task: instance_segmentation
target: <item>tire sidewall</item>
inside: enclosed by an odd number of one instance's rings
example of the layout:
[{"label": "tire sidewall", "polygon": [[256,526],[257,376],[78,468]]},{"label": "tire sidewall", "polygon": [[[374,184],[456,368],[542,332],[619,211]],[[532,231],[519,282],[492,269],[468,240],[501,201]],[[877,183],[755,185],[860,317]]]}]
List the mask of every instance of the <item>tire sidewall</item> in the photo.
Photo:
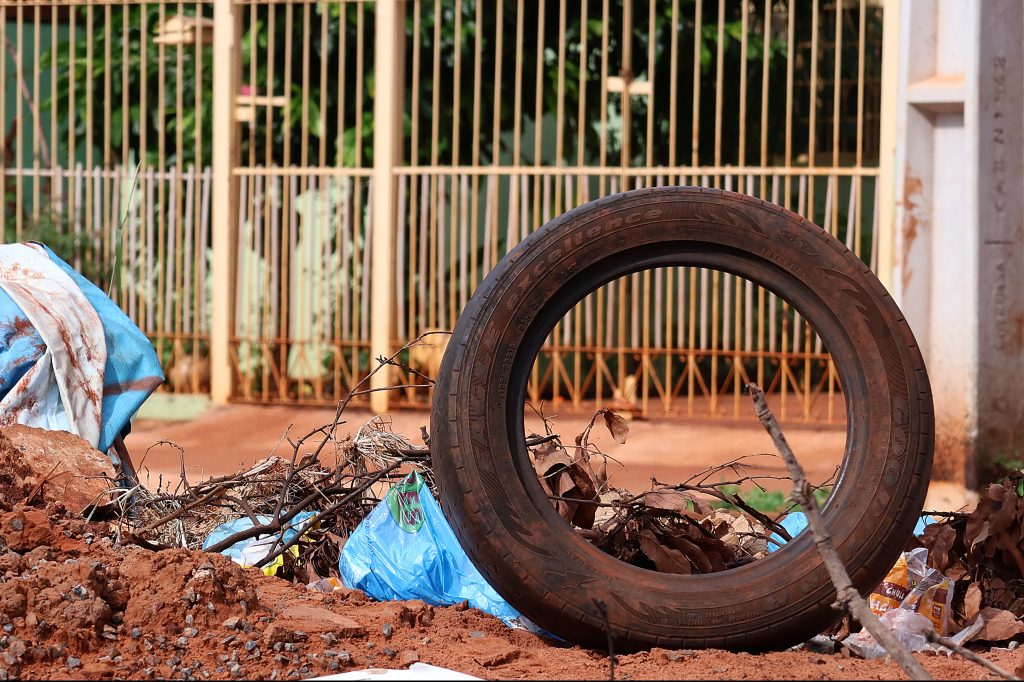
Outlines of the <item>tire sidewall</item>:
[{"label": "tire sidewall", "polygon": [[523,361],[523,337],[575,278],[593,274],[602,262],[627,253],[653,253],[668,240],[748,258],[801,284],[836,315],[830,322],[849,336],[860,376],[849,375],[865,399],[863,405],[851,405],[852,441],[847,444],[847,469],[829,504],[828,524],[857,587],[865,591],[877,583],[902,548],[922,504],[931,453],[930,395],[912,336],[888,295],[863,263],[826,232],[777,207],[734,194],[687,188],[661,188],[624,193],[585,205],[546,225],[508,254],[476,292],[454,331],[436,390],[431,436],[440,454],[434,457],[442,502],[468,554],[494,588],[533,621],[556,634],[597,645],[603,644],[605,620],[617,637],[634,644],[760,648],[778,646],[816,632],[830,613],[834,589],[806,534],[768,558],[731,571],[696,577],[671,576],[631,567],[612,559],[575,535],[556,515],[528,466],[514,450],[507,414],[515,389],[515,366]]}]

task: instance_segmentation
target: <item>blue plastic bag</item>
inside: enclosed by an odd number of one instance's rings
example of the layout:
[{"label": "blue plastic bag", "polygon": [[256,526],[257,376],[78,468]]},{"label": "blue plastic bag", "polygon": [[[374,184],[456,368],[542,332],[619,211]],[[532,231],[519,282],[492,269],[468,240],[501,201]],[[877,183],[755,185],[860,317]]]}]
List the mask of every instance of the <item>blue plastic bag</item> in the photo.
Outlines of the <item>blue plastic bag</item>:
[{"label": "blue plastic bag", "polygon": [[346,587],[363,590],[368,596],[381,601],[417,599],[433,605],[452,605],[466,600],[472,606],[495,616],[509,625],[529,626],[523,617],[493,590],[477,570],[461,547],[437,503],[417,472],[413,472],[391,489],[385,498],[358,526],[344,545],[339,561],[339,569]]},{"label": "blue plastic bag", "polygon": [[[806,516],[803,512],[795,511],[785,516],[779,523],[790,535],[794,539],[802,532],[806,529],[808,524]],[[775,551],[785,545],[786,541],[779,535],[774,532],[770,537],[776,542],[768,542],[768,552]],[[916,537],[922,535],[927,525],[924,518],[919,518],[913,532]]]}]

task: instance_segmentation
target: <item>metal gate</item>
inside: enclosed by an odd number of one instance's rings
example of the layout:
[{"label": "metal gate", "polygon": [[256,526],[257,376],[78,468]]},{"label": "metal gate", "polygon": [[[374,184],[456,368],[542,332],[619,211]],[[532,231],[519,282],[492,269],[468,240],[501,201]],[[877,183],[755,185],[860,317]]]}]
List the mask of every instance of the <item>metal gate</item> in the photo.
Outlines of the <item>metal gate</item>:
[{"label": "metal gate", "polygon": [[[882,9],[877,0],[494,0],[330,0],[90,0],[74,3],[16,0],[0,5],[6,67],[0,72],[1,227],[5,238],[59,240],[67,257],[110,290],[159,347],[174,390],[245,401],[332,404],[371,366],[373,359],[426,330],[450,328],[473,290],[505,252],[544,221],[578,204],[620,189],[661,184],[695,184],[743,191],[789,207],[834,233],[876,270],[879,264],[878,179]],[[812,421],[843,420],[841,390],[821,341],[785,303],[734,276],[689,269],[664,269],[630,277],[594,293],[561,322],[541,352],[529,397],[579,409],[614,399],[648,415],[736,417],[746,409],[737,389],[750,378],[785,396],[786,416]],[[429,393],[411,388],[391,398],[400,405],[426,406]],[[429,368],[441,349],[428,349],[410,359]]]}]

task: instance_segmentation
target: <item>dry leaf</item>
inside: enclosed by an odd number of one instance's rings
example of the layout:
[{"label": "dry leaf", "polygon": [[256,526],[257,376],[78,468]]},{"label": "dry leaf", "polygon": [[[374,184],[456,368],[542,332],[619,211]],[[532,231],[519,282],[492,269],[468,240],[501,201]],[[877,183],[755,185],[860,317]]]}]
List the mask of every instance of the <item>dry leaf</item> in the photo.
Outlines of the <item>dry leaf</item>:
[{"label": "dry leaf", "polygon": [[943,573],[951,562],[950,551],[956,539],[956,531],[946,523],[935,523],[927,526],[921,537],[921,542],[928,550],[928,565]]},{"label": "dry leaf", "polygon": [[685,555],[690,561],[697,572],[703,574],[715,572],[716,568],[707,552],[690,538],[684,537],[680,535],[665,535],[661,537],[667,545]]},{"label": "dry leaf", "polygon": [[629,430],[628,424],[624,418],[611,410],[605,409],[603,413],[605,422],[608,429],[614,440],[620,444],[625,444]]},{"label": "dry leaf", "polygon": [[608,486],[607,459],[602,457],[595,474],[595,482],[599,491],[606,490]]},{"label": "dry leaf", "polygon": [[[543,444],[531,450],[533,457],[533,464],[538,477],[547,482],[549,478],[554,478],[553,469],[563,468],[571,464],[572,460],[564,448],[555,441],[551,441]],[[554,489],[550,482],[549,487]]]},{"label": "dry leaf", "polygon": [[665,487],[643,493],[643,502],[648,509],[679,513],[684,514],[692,509],[703,515],[712,511],[706,503],[697,499],[693,494],[671,488]]},{"label": "dry leaf", "polygon": [[683,553],[675,549],[664,546],[651,530],[643,530],[639,535],[639,542],[641,550],[655,565],[659,572],[687,575],[691,574],[692,570],[690,562]]},{"label": "dry leaf", "polygon": [[982,600],[982,591],[981,586],[977,583],[971,583],[967,589],[964,599],[964,611],[965,619],[969,621],[974,619],[980,611]]},{"label": "dry leaf", "polygon": [[1008,640],[1024,632],[1024,624],[1016,618],[1012,612],[1002,609],[988,607],[980,611],[979,617],[984,619],[984,624],[981,629],[971,640],[979,641],[998,642]]}]

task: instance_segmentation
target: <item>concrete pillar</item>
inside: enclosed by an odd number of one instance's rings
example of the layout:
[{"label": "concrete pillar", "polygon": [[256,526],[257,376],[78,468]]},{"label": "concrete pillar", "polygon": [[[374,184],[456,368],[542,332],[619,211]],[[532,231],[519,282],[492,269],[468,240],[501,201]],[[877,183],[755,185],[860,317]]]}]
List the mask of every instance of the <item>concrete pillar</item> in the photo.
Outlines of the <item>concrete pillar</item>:
[{"label": "concrete pillar", "polygon": [[979,353],[978,427],[975,448],[982,473],[1003,461],[1024,461],[1024,181],[1024,23],[1024,4],[1019,0],[985,0],[981,3],[977,84],[978,98],[977,112],[979,131],[977,191],[978,195]]},{"label": "concrete pillar", "polygon": [[895,159],[891,179],[883,176],[880,184],[893,183],[895,204],[891,289],[921,343],[932,384],[936,415],[936,456],[933,478],[973,486],[1000,461],[1024,458],[1024,144],[1024,117],[1021,97],[1024,80],[1024,4],[1019,0],[902,0],[899,10],[899,60],[895,102]]}]

